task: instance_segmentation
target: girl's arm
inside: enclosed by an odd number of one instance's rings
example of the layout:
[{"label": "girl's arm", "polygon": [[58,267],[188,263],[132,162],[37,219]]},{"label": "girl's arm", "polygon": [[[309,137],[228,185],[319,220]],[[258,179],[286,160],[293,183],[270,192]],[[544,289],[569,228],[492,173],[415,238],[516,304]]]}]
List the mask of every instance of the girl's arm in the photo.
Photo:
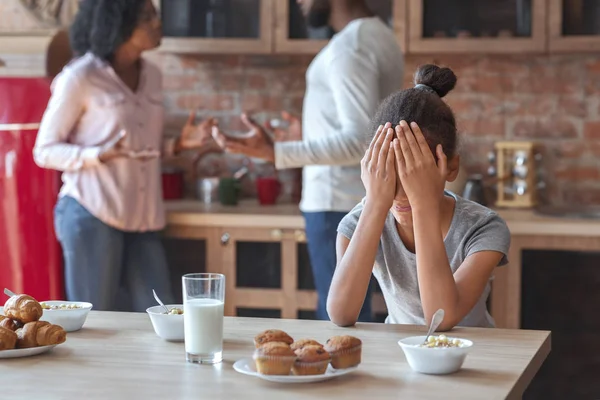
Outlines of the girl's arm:
[{"label": "girl's arm", "polygon": [[422,306],[425,318],[428,324],[434,313],[441,308],[445,310],[445,317],[438,330],[449,330],[459,323],[471,310],[481,296],[494,269],[501,261],[503,254],[496,251],[481,251],[468,256],[453,276],[449,263],[440,229],[439,215],[428,210],[418,208],[413,210],[418,281]]},{"label": "girl's arm", "polygon": [[396,173],[394,165],[394,155],[391,144],[393,133],[389,123],[384,126],[380,126],[361,163],[361,177],[366,189],[366,201],[351,240],[339,235],[337,242],[337,265],[328,296],[327,308],[330,319],[336,324],[342,326],[353,325],[357,320],[366,295],[380,239],[387,214],[392,204],[396,187]]},{"label": "girl's arm", "polygon": [[383,206],[367,200],[351,240],[342,234],[338,234],[336,246],[337,257],[338,261],[329,292],[327,302],[327,311],[332,322],[339,326],[350,326],[356,323],[366,296],[380,239],[383,229],[388,210]]}]

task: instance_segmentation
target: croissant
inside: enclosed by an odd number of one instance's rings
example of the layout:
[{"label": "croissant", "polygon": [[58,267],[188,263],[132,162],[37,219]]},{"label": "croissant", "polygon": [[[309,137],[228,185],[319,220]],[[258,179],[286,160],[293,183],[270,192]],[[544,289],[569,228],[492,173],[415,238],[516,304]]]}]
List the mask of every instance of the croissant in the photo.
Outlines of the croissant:
[{"label": "croissant", "polygon": [[12,331],[15,331],[23,326],[23,324],[15,320],[2,316],[0,316],[0,327],[3,327],[8,329]]},{"label": "croissant", "polygon": [[51,324],[45,321],[36,321],[27,323],[20,329],[16,332],[18,336],[17,348],[28,348],[59,344],[65,342],[66,338],[66,331],[60,326]]},{"label": "croissant", "polygon": [[6,316],[25,324],[29,322],[38,321],[41,317],[43,313],[41,305],[31,296],[20,294],[22,295],[11,296],[6,302],[4,308],[4,312]]},{"label": "croissant", "polygon": [[17,334],[11,330],[1,327],[0,328],[0,350],[7,350],[14,349],[16,345],[18,338]]}]

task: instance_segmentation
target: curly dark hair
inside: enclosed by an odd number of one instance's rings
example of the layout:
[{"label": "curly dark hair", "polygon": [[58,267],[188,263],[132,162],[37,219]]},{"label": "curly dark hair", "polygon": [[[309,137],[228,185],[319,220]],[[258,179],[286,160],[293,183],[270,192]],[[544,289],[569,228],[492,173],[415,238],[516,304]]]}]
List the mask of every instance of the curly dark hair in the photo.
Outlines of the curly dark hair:
[{"label": "curly dark hair", "polygon": [[110,60],[113,56],[116,49],[130,38],[140,19],[146,0],[83,0],[80,4],[80,8],[70,29],[70,37],[71,45],[76,56],[80,56],[90,52],[104,60]]},{"label": "curly dark hair", "polygon": [[390,122],[394,126],[402,120],[418,123],[433,153],[437,145],[441,144],[444,152],[449,159],[456,154],[458,141],[455,117],[451,108],[441,99],[456,86],[457,78],[451,69],[429,64],[418,67],[414,77],[415,87],[399,91],[387,97],[380,105],[372,122],[372,127],[369,139],[370,142],[378,126]]}]

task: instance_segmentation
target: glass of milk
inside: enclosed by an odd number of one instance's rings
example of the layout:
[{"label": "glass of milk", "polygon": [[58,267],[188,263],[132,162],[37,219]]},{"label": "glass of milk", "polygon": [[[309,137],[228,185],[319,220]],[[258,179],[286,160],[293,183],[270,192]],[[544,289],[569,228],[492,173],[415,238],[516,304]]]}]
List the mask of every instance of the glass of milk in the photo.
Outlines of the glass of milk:
[{"label": "glass of milk", "polygon": [[209,273],[198,273],[194,274],[187,274],[182,277],[184,312],[184,325],[186,360],[193,363],[200,363],[213,364],[222,362],[223,340],[223,328],[225,281],[225,276],[221,274]]}]

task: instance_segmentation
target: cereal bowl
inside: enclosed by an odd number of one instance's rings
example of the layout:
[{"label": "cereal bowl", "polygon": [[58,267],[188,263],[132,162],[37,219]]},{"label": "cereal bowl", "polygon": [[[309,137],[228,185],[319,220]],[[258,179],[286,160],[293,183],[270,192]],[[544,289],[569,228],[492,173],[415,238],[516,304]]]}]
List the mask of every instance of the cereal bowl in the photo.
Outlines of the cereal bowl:
[{"label": "cereal bowl", "polygon": [[[156,334],[163,339],[170,341],[184,341],[184,314],[166,314],[164,308],[161,306],[153,306],[146,310],[149,316]],[[183,305],[179,304],[172,304],[170,305],[165,305],[170,309],[177,308],[183,310]]]},{"label": "cereal bowl", "polygon": [[49,322],[49,323],[61,326],[65,331],[70,332],[78,331],[83,327],[89,312],[93,308],[92,304],[87,302],[67,301],[45,301],[40,303],[43,309],[43,314],[40,320]]},{"label": "cereal bowl", "polygon": [[460,341],[460,347],[425,347],[421,346],[424,342],[426,336],[413,336],[397,341],[402,349],[411,368],[415,371],[420,373],[441,375],[442,374],[449,374],[458,371],[462,366],[467,355],[473,347],[473,342],[469,340],[460,338],[448,337],[447,339],[451,341],[456,340]]}]

